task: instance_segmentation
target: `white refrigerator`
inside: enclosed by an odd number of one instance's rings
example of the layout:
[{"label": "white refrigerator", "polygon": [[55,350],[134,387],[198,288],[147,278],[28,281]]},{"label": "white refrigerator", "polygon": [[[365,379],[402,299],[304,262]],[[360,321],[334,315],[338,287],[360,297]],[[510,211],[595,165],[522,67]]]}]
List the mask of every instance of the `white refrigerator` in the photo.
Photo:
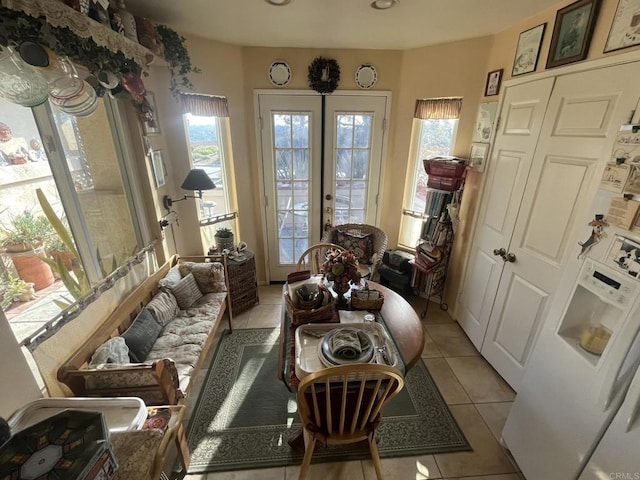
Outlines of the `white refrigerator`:
[{"label": "white refrigerator", "polygon": [[514,457],[527,480],[640,480],[640,299],[640,281],[624,272],[587,258],[584,262],[576,280],[564,296],[567,300],[552,310],[535,345],[521,385],[503,430],[503,441]]}]

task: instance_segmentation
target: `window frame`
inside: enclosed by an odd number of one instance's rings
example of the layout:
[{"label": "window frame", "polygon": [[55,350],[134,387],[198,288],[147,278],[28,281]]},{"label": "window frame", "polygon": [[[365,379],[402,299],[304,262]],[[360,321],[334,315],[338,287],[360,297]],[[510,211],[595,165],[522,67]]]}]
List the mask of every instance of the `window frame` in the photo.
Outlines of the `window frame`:
[{"label": "window frame", "polygon": [[[409,159],[405,183],[403,203],[398,238],[398,246],[402,248],[413,250],[415,248],[415,244],[419,239],[419,234],[411,246],[407,240],[411,235],[410,231],[415,229],[417,220],[421,224],[424,217],[424,212],[419,212],[412,209],[416,196],[417,185],[420,169],[424,169],[420,151],[425,122],[432,120],[444,120],[442,119],[429,119],[413,118],[410,144],[409,151]],[[452,155],[456,141],[459,124],[459,119],[457,117],[452,133],[449,151],[448,155]]]}]

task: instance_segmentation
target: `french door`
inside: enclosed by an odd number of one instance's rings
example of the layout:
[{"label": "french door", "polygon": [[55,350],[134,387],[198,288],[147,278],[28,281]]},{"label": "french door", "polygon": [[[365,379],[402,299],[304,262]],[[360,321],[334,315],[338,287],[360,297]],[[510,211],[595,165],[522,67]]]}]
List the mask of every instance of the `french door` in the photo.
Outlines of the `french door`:
[{"label": "french door", "polygon": [[385,143],[385,120],[389,110],[389,95],[385,93],[376,94],[344,93],[324,96],[308,93],[286,93],[264,92],[257,95],[260,128],[259,135],[262,157],[262,169],[264,185],[269,281],[282,281],[293,270],[301,253],[320,240],[324,223],[375,223],[378,216],[378,196],[380,189],[380,174]]}]

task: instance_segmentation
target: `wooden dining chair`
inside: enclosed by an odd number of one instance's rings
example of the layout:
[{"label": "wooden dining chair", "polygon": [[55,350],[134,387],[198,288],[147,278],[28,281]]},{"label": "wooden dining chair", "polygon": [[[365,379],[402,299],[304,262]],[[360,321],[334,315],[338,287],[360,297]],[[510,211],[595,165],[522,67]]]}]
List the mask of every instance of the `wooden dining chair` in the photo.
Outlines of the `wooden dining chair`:
[{"label": "wooden dining chair", "polygon": [[330,243],[319,243],[310,247],[299,256],[297,271],[306,270],[310,270],[312,274],[322,273],[321,269],[324,262],[327,251],[333,249],[337,250],[341,252],[346,250],[344,248],[338,245]]},{"label": "wooden dining chair", "polygon": [[400,371],[387,365],[358,363],[327,368],[310,374],[302,379],[298,387],[297,396],[298,412],[302,422],[305,447],[305,453],[298,479],[305,480],[313,454],[316,441],[332,444],[352,443],[367,440],[378,480],[383,480],[381,463],[375,437],[375,432],[381,420],[383,406],[404,387],[404,379]]}]

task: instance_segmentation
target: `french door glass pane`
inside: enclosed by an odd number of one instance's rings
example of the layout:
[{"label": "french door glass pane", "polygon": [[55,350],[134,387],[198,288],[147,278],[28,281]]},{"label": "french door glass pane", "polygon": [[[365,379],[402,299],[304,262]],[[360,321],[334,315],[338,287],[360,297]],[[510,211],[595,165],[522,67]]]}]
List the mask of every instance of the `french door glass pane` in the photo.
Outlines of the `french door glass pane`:
[{"label": "french door glass pane", "polygon": [[309,139],[310,115],[306,113],[281,113],[272,113],[274,153],[276,176],[276,195],[278,226],[279,264],[294,264],[302,253],[308,248],[309,242],[310,170],[310,150]]},{"label": "french door glass pane", "polygon": [[335,182],[334,223],[338,224],[349,223],[363,223],[366,216],[367,183],[371,158],[371,144],[373,115],[360,113],[356,114],[341,113],[336,115],[336,128],[337,148],[335,154],[336,161]]},{"label": "french door glass pane", "polygon": [[138,246],[126,192],[123,186],[122,177],[111,131],[103,100],[98,98],[98,109],[89,117],[77,117],[66,114],[54,109],[54,122],[62,142],[66,159],[89,235],[97,254],[104,274],[108,274],[137,251]]}]

